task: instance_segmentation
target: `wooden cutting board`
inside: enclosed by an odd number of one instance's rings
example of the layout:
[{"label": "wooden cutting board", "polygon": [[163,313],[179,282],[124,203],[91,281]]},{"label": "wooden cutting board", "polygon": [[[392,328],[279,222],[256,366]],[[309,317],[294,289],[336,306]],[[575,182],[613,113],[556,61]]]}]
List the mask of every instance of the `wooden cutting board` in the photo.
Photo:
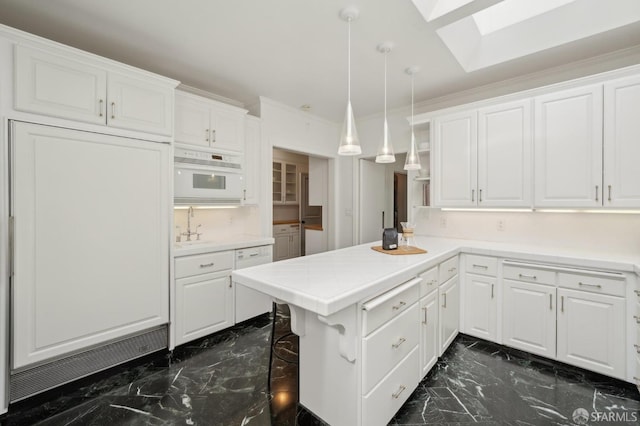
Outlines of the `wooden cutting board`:
[{"label": "wooden cutting board", "polygon": [[417,247],[411,246],[400,247],[394,250],[385,250],[380,246],[371,246],[372,249],[381,253],[392,255],[403,255],[418,254],[422,254],[427,253],[427,251]]}]

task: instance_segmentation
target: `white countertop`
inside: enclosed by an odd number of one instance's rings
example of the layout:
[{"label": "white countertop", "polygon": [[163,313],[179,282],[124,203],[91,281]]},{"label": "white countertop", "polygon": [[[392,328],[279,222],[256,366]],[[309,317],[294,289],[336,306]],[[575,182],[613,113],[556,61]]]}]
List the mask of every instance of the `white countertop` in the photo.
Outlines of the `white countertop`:
[{"label": "white countertop", "polygon": [[416,246],[428,250],[427,254],[407,255],[391,255],[375,252],[370,247],[381,243],[370,243],[254,267],[233,272],[234,281],[263,292],[283,301],[324,316],[330,315],[346,307],[382,293],[449,258],[462,252],[493,256],[531,262],[538,262],[600,270],[615,270],[640,274],[640,253],[621,254],[573,249],[567,249],[521,244],[501,243],[482,241],[416,236]]},{"label": "white countertop", "polygon": [[238,235],[231,238],[223,238],[208,240],[193,241],[189,242],[184,241],[180,243],[175,243],[173,253],[174,257],[178,257],[219,251],[232,250],[265,245],[274,245],[274,239],[270,237],[262,237],[251,235]]}]

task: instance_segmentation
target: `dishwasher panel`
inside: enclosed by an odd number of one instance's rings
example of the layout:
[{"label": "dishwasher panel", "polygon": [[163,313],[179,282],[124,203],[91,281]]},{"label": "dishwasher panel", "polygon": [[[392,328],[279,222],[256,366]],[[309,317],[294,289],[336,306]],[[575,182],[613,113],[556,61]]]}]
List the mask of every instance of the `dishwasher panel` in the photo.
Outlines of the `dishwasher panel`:
[{"label": "dishwasher panel", "polygon": [[[272,301],[270,296],[236,283],[235,286],[235,324],[262,314],[271,311],[272,307]],[[272,247],[269,245],[236,250],[235,269],[242,269],[272,262]]]}]

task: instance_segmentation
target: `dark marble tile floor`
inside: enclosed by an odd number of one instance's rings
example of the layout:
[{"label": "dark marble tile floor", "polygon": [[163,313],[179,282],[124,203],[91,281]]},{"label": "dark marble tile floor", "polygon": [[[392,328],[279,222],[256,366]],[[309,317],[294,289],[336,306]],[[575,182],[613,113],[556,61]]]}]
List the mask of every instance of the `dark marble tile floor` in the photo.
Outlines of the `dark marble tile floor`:
[{"label": "dark marble tile floor", "polygon": [[[247,425],[320,426],[325,424],[297,404],[297,336],[289,334],[287,307],[280,307],[276,320],[275,337],[278,341],[273,357],[270,357],[271,320],[268,314],[178,348],[171,354],[167,353],[140,360],[14,405],[0,420],[2,426],[29,425],[49,426],[56,425],[225,425]],[[631,385],[461,334],[392,420],[389,425],[551,425],[595,424],[612,425],[640,424],[640,393]],[[587,418],[584,423],[574,423],[573,413],[579,408]],[[270,358],[272,363],[271,382],[267,383]]]}]

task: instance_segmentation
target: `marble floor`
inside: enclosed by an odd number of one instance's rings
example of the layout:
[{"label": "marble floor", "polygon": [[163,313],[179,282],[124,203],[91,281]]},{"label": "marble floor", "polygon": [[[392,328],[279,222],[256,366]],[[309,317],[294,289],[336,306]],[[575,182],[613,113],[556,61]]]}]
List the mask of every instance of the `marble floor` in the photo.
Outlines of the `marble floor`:
[{"label": "marble floor", "polygon": [[[268,314],[214,335],[180,347],[173,352],[149,357],[13,405],[8,414],[0,418],[0,424],[5,426],[24,425],[239,425],[284,425],[317,426],[325,424],[297,404],[297,337],[289,333],[287,311],[281,309],[277,317],[274,338],[279,339],[272,357],[269,350],[272,324]],[[464,424],[507,425],[640,424],[640,393],[631,385],[466,336],[461,334],[392,420],[389,425],[460,425]],[[574,412],[587,418],[573,420]],[[270,361],[272,366],[271,380],[268,381]]]}]

